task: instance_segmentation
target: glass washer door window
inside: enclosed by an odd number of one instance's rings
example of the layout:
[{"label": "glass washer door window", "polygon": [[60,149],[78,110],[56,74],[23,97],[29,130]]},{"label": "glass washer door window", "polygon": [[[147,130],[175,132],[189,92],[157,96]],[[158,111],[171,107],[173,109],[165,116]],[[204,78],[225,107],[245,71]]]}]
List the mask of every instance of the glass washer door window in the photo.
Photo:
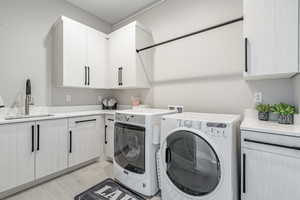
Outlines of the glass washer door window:
[{"label": "glass washer door window", "polygon": [[145,128],[137,126],[127,125],[128,124],[115,123],[115,139],[114,154],[115,160],[121,167],[125,169],[142,175],[145,171]]},{"label": "glass washer door window", "polygon": [[220,161],[215,151],[209,143],[205,139],[198,135],[192,132],[188,131],[181,130],[175,132],[168,136],[167,140],[166,157],[166,164],[167,168],[166,171],[169,178],[178,189],[187,194],[194,196],[203,196],[212,193],[218,185],[220,181],[221,177]]}]

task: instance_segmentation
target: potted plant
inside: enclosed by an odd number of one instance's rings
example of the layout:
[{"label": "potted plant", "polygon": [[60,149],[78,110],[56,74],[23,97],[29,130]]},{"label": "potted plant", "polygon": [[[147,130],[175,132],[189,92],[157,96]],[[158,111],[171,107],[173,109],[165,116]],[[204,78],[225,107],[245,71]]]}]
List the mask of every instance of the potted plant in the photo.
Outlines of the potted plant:
[{"label": "potted plant", "polygon": [[256,108],[258,112],[258,119],[264,121],[268,121],[269,119],[269,114],[271,107],[269,104],[260,104],[256,106]]},{"label": "potted plant", "polygon": [[295,106],[283,103],[279,103],[281,104],[276,104],[271,107],[271,111],[279,114],[278,121],[281,124],[293,124],[294,122],[294,114],[296,113],[296,109]]}]

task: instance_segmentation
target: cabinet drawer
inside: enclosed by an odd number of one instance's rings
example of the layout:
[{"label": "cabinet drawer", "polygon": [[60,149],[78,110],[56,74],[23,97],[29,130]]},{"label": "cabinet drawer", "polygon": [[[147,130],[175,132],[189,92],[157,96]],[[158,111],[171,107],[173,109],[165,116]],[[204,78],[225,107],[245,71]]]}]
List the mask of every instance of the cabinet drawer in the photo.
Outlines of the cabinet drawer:
[{"label": "cabinet drawer", "polygon": [[295,137],[283,135],[264,133],[260,132],[248,131],[242,131],[241,138],[241,144],[243,148],[247,148],[252,149],[268,152],[271,152],[279,154],[291,156],[300,157],[300,139],[299,137]]},{"label": "cabinet drawer", "polygon": [[81,117],[73,118],[69,119],[69,126],[70,128],[84,126],[94,126],[98,123],[101,118],[100,116],[88,116],[86,117]]}]

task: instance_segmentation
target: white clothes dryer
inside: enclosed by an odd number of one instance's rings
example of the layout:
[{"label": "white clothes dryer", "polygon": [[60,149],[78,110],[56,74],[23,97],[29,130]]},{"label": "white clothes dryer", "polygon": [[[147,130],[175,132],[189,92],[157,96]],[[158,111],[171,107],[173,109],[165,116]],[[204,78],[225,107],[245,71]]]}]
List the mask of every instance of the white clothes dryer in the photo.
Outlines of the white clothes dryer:
[{"label": "white clothes dryer", "polygon": [[240,122],[240,116],[236,115],[206,114],[198,113],[182,113],[165,116],[162,119],[160,160],[159,158],[160,167],[161,187],[162,200],[237,200],[238,196],[237,157],[236,134],[238,130],[238,126]]}]

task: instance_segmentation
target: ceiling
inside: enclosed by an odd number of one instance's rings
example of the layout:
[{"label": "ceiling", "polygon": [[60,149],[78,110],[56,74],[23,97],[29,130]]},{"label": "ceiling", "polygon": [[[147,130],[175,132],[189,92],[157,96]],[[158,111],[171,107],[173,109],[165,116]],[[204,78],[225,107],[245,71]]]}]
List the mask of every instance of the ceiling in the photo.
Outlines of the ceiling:
[{"label": "ceiling", "polygon": [[92,14],[113,25],[135,14],[164,0],[65,0],[72,4]]}]

